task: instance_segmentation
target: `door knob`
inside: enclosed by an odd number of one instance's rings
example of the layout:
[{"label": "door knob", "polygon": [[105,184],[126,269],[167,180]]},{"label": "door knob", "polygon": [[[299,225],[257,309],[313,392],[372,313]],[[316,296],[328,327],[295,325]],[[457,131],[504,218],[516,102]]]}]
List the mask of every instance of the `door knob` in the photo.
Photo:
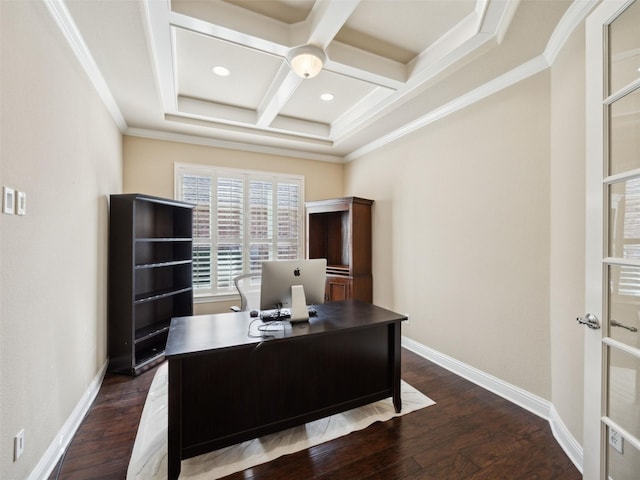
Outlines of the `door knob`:
[{"label": "door knob", "polygon": [[600,324],[598,319],[594,314],[588,313],[583,317],[578,317],[576,321],[580,324],[584,324],[585,325],[591,329],[598,329],[600,328]]}]

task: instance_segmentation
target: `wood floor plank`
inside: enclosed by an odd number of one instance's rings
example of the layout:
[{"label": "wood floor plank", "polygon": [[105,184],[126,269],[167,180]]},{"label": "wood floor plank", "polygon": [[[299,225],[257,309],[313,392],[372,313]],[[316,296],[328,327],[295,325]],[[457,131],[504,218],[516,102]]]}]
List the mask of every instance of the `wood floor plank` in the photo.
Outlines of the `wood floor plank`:
[{"label": "wood floor plank", "polygon": [[[366,429],[228,476],[224,480],[481,480],[510,479],[527,480],[579,480],[581,475],[553,438],[548,422],[407,350],[402,351],[402,378],[437,402],[436,405],[381,423],[376,423]],[[93,405],[75,436],[63,460],[48,480],[124,480],[141,413],[155,368],[136,377],[107,374]]]}]

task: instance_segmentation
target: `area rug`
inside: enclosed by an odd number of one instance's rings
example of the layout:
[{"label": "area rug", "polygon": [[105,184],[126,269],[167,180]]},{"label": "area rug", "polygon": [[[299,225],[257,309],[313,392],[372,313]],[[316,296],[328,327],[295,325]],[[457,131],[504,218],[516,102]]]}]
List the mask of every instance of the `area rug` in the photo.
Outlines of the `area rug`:
[{"label": "area rug", "polygon": [[[435,404],[432,400],[402,380],[401,386],[402,404],[402,412],[397,415],[390,398],[283,431],[231,446],[182,461],[180,478],[192,480],[213,480],[275,459],[283,455],[297,452],[367,427],[377,421],[384,421]],[[127,473],[127,480],[165,480],[167,476],[167,391],[168,367],[166,363],[159,367],[151,384],[142,414]]]}]

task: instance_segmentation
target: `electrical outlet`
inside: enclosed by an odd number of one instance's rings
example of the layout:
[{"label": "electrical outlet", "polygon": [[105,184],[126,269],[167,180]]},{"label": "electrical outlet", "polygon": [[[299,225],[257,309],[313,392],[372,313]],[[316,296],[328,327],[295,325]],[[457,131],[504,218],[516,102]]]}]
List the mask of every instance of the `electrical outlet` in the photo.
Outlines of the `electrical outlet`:
[{"label": "electrical outlet", "polygon": [[23,453],[24,451],[24,429],[22,429],[14,438],[14,461],[17,461]]},{"label": "electrical outlet", "polygon": [[608,430],[609,435],[608,442],[611,447],[615,449],[618,453],[623,454],[624,438],[616,431],[610,428]]}]

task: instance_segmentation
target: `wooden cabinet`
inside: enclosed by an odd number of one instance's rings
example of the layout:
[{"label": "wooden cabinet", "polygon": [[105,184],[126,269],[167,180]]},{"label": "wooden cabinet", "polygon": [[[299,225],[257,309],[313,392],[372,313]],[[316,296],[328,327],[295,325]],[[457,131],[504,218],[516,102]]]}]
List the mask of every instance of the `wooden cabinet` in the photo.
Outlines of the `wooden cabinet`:
[{"label": "wooden cabinet", "polygon": [[348,299],[356,299],[372,303],[372,246],[371,239],[372,233],[371,212],[372,200],[355,197],[345,197],[326,200],[306,202],[306,237],[308,258],[327,258],[327,268],[326,301],[334,301]]},{"label": "wooden cabinet", "polygon": [[138,194],[110,195],[108,342],[108,348],[110,360],[109,371],[135,375],[163,360],[171,317],[193,315],[192,266],[192,204]]}]

